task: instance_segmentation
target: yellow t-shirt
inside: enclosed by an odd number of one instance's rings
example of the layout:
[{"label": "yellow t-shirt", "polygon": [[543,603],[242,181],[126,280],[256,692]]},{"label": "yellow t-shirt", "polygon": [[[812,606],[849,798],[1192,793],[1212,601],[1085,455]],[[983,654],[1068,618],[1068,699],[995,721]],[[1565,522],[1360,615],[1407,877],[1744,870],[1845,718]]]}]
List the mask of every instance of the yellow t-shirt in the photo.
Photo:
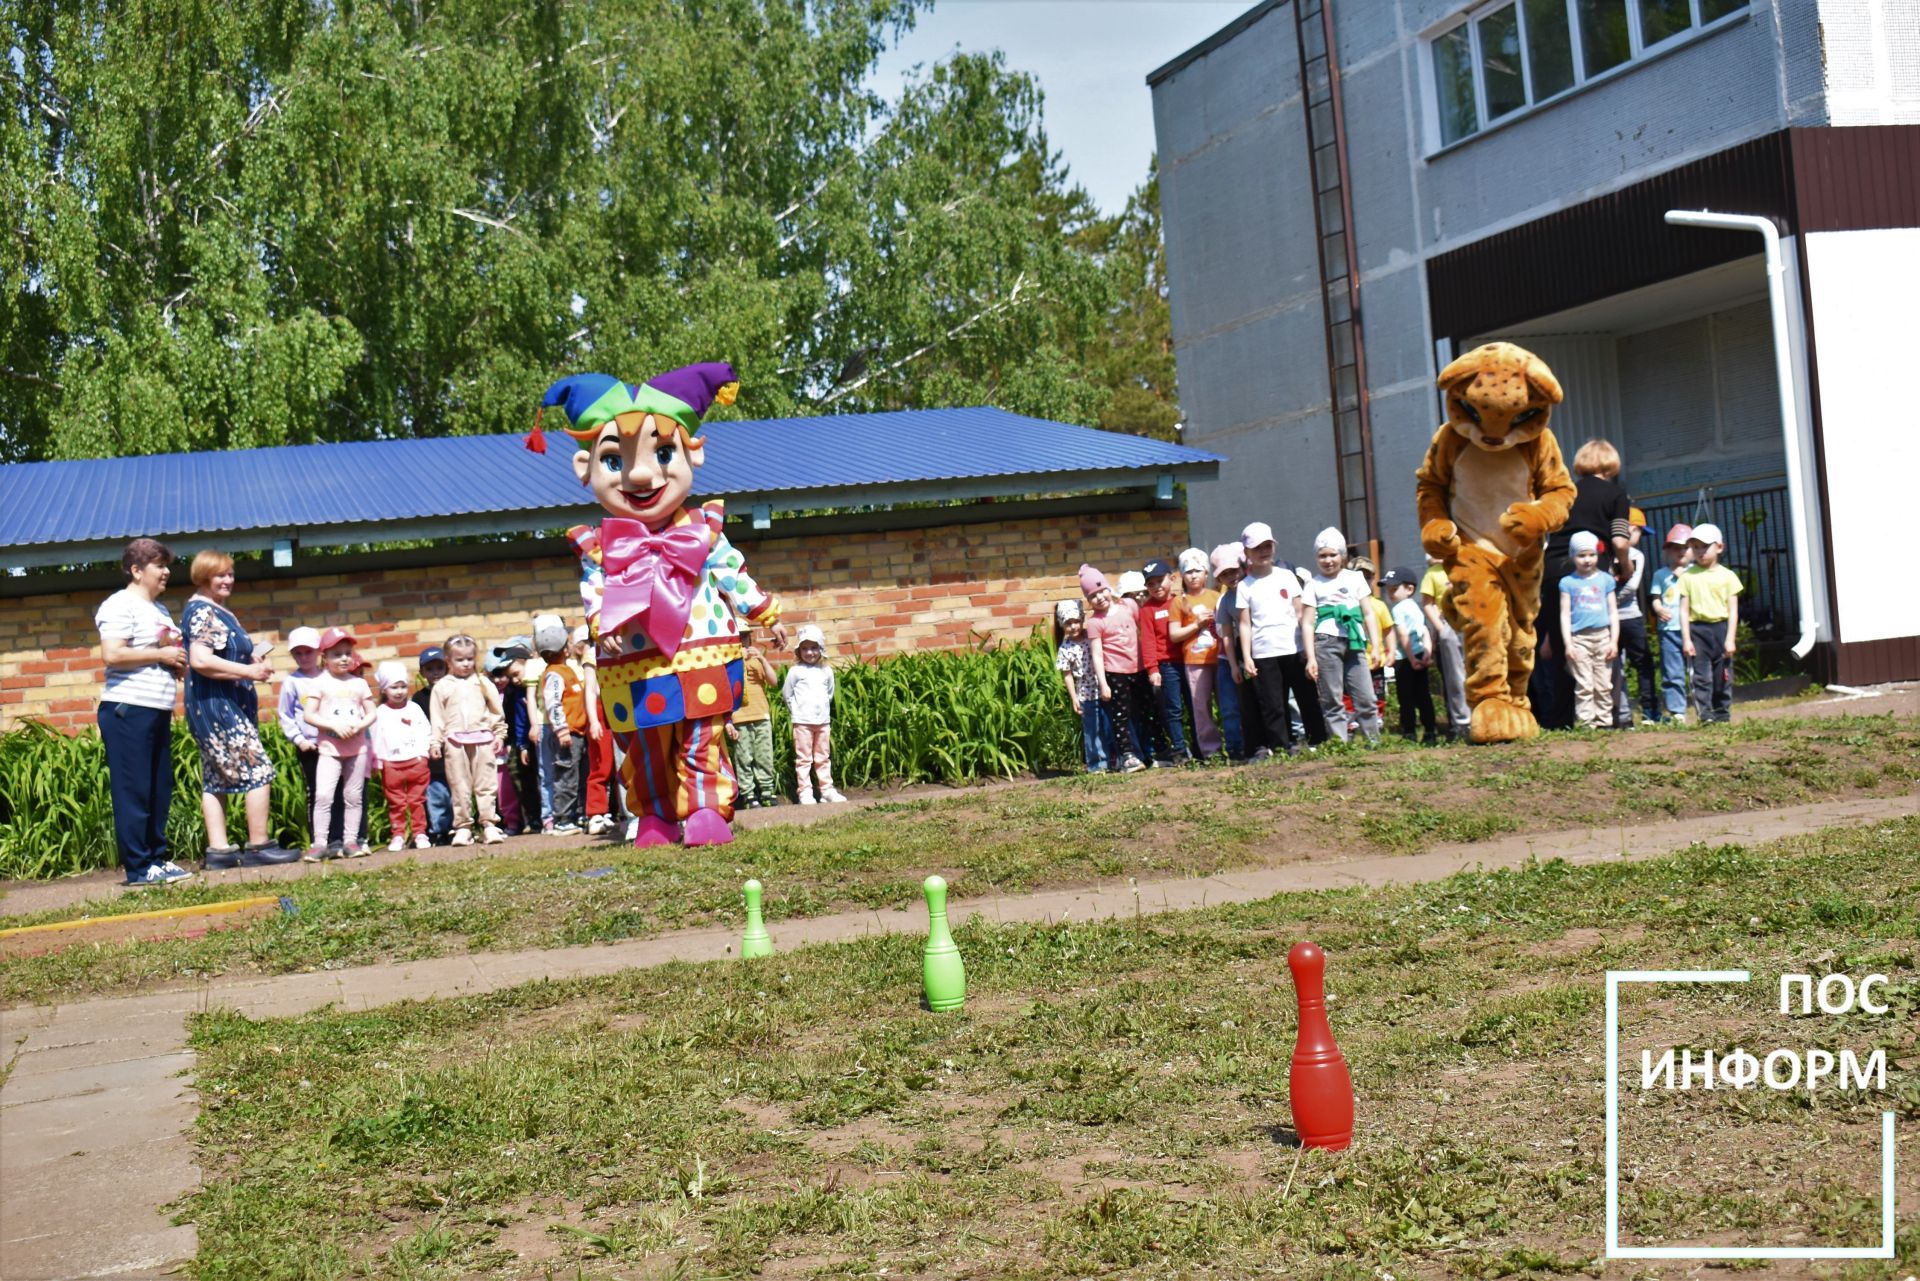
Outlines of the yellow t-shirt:
[{"label": "yellow t-shirt", "polygon": [[1741,593],[1742,585],[1739,576],[1722,564],[1711,567],[1691,566],[1678,576],[1679,591],[1687,600],[1689,618],[1693,621],[1708,623],[1723,622],[1728,618],[1732,599]]},{"label": "yellow t-shirt", "polygon": [[1364,607],[1373,618],[1380,637],[1380,645],[1370,645],[1368,651],[1368,664],[1371,669],[1379,669],[1388,665],[1388,643],[1393,634],[1393,622],[1390,607],[1376,595],[1370,595],[1365,598]]},{"label": "yellow t-shirt", "polygon": [[1420,582],[1418,593],[1421,597],[1430,598],[1436,605],[1443,606],[1447,596],[1451,589],[1449,579],[1444,564],[1435,563],[1428,566]]}]

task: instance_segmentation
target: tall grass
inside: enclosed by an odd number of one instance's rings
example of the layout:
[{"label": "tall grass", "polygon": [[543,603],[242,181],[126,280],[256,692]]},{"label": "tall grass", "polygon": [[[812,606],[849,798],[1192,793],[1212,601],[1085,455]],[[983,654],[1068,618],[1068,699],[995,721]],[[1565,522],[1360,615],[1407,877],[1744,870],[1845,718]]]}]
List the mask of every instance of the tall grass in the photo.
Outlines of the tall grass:
[{"label": "tall grass", "polygon": [[[103,745],[94,729],[69,736],[30,720],[0,737],[0,879],[35,879],[55,877],[117,865],[109,779]],[[199,750],[183,719],[172,724],[173,795],[167,822],[169,851],[177,859],[199,859],[208,845],[201,809],[201,764]],[[304,845],[309,825],[308,804],[296,751],[274,722],[261,725],[262,741],[276,767],[269,818],[271,837],[292,848]],[[385,805],[378,785],[370,781],[367,791],[371,837],[385,840]],[[229,844],[246,840],[243,810],[237,798],[231,803]]]},{"label": "tall grass", "polygon": [[[1037,635],[1026,642],[858,661],[836,668],[832,763],[837,782],[849,786],[935,781],[953,784],[1079,766],[1079,730],[1054,667],[1051,642]],[[31,721],[0,736],[0,879],[47,878],[115,865],[117,860],[106,758],[95,730],[69,736]],[[183,720],[173,723],[174,794],[168,821],[169,848],[177,859],[198,859],[208,844],[200,811],[200,753]],[[296,849],[308,841],[308,804],[295,749],[272,721],[261,726],[262,739],[278,770],[272,791],[270,827],[274,839]],[[771,696],[781,787],[790,796],[795,794],[790,720],[776,687]],[[368,780],[369,837],[378,843],[388,838],[384,799],[377,781]],[[231,813],[230,843],[245,841],[244,822],[236,802]]]}]

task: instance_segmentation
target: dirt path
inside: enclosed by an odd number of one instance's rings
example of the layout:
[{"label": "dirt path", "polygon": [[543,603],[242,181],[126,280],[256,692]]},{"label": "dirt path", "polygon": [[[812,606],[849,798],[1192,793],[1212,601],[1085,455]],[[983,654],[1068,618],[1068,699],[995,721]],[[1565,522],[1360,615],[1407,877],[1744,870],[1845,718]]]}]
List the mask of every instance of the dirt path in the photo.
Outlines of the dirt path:
[{"label": "dirt path", "polygon": [[[612,945],[457,956],[339,971],[214,981],[196,989],[0,1011],[0,1054],[10,1071],[0,1089],[0,1182],[9,1192],[0,1207],[0,1279],[156,1276],[196,1253],[193,1225],[173,1226],[160,1208],[195,1188],[200,1178],[189,1132],[197,1110],[184,1028],[189,1013],[219,1007],[256,1017],[291,1016],[329,1004],[359,1010],[399,1001],[482,993],[540,980],[580,978],[666,963],[723,959],[733,952],[732,928],[690,931]],[[1920,797],[1882,797],[1643,825],[1635,829],[1571,830],[1343,861],[1315,860],[1246,872],[1128,886],[1124,884],[955,903],[954,917],[1022,921],[1093,920],[1258,900],[1279,892],[1439,880],[1466,868],[1509,868],[1537,857],[1587,864],[1658,856],[1699,841],[1755,843],[1831,825],[1858,824],[1920,813]],[[918,911],[851,912],[781,923],[774,937],[779,949],[925,928]]]}]

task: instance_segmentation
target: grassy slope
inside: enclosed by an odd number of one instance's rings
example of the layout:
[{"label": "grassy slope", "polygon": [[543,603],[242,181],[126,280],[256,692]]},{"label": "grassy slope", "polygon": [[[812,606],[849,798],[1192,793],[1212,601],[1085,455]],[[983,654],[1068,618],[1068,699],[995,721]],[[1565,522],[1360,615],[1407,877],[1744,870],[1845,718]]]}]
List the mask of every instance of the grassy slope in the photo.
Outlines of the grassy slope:
[{"label": "grassy slope", "polygon": [[[1623,1219],[1626,1241],[1855,1244],[1876,1239],[1877,1112],[1896,1108],[1907,1136],[1920,1118],[1920,818],[1745,847],[1699,848],[1648,863],[1577,869],[1554,863],[1406,888],[1318,893],[1102,927],[971,926],[959,934],[971,977],[967,1010],[937,1017],[919,1010],[917,943],[898,937],[806,950],[762,962],[683,966],[457,1000],[259,1023],[213,1014],[195,1024],[205,1186],[185,1207],[199,1226],[202,1277],[919,1275],[968,1278],[1261,1273],[1343,1277],[1544,1274],[1589,1268],[1602,1239],[1602,973],[1609,968],[1751,967],[1747,989],[1659,989],[1623,1005]],[[1639,1046],[1888,1048],[1895,1068],[1886,1093],[1642,1095],[1634,1087]],[[1288,1147],[1286,1073],[1296,1020],[1283,956],[1303,936],[1328,948],[1333,1017],[1361,1099],[1355,1148],[1338,1158]],[[1893,1014],[1788,1020],[1774,1010],[1778,973],[1806,969],[1891,974]],[[1901,1173],[1900,1276],[1920,1261],[1920,1171],[1908,1160]]]},{"label": "grassy slope", "polygon": [[[280,973],[458,952],[585,944],[737,919],[739,881],[753,875],[767,883],[770,920],[908,903],[927,871],[942,870],[958,898],[1086,882],[1116,876],[1170,877],[1307,857],[1422,849],[1437,843],[1867,795],[1911,793],[1920,774],[1920,721],[1873,717],[1754,721],[1711,731],[1556,736],[1548,742],[1495,748],[1332,750],[1320,759],[1237,769],[1069,779],[941,799],[879,805],[825,823],[758,829],[719,849],[636,851],[617,843],[557,854],[513,855],[361,873],[333,871],[283,887],[300,912],[198,939],[88,946],[0,964],[0,1005],[69,997],[240,972]],[[126,895],[10,921],[19,924],[260,894],[259,884],[177,886],[163,895]],[[592,880],[567,874],[598,866],[613,870]]]}]

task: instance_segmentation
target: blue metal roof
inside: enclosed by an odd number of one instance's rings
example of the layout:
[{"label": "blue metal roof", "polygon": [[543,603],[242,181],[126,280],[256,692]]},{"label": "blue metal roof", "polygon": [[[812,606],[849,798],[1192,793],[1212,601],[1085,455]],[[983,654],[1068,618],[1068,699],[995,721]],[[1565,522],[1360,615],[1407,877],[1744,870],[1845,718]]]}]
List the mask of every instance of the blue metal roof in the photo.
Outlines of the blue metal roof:
[{"label": "blue metal roof", "polygon": [[[546,513],[548,526],[596,510],[572,474],[570,440],[550,432],[547,455],[529,453],[521,435],[394,440],[0,466],[0,554],[7,549],[96,544],[135,537],[268,531],[285,532],[513,513]],[[1095,430],[978,407],[764,420],[715,421],[704,428],[708,463],[696,472],[696,494],[753,499],[787,507],[881,503],[929,496],[919,487],[1031,481],[1030,490],[1148,484],[1159,474],[1213,475],[1221,459],[1216,455],[1139,436]]]}]

